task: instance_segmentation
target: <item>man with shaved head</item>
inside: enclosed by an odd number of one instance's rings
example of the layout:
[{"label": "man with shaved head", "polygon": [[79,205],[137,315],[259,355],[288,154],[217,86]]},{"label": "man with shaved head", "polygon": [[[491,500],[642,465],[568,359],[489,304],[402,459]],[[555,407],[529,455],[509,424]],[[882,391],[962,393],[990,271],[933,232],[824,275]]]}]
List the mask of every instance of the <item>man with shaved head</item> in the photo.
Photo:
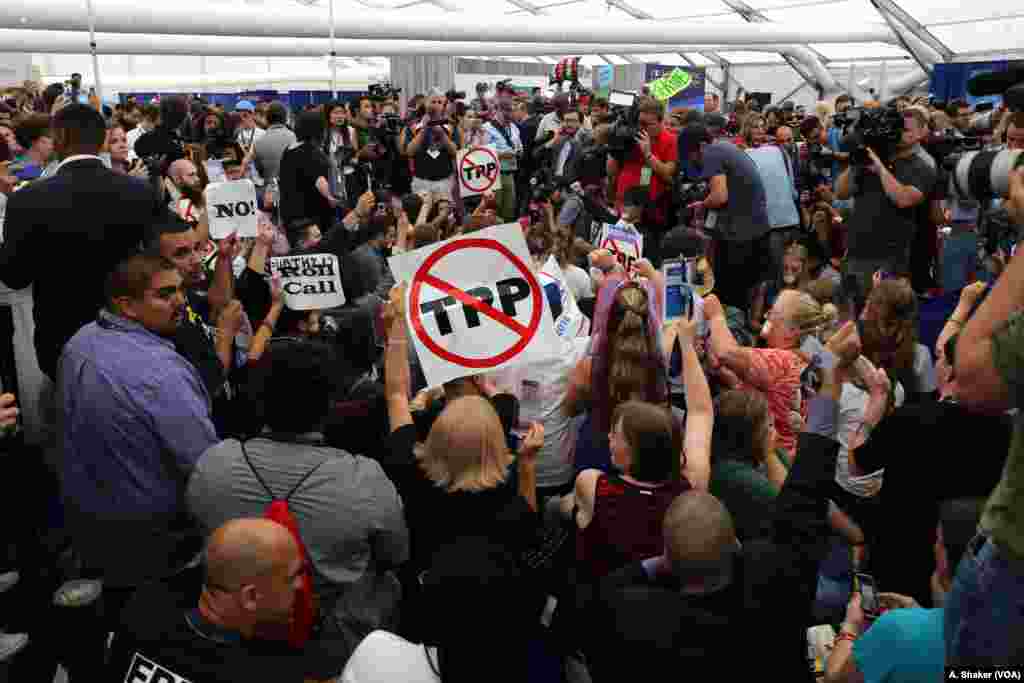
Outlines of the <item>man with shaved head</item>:
[{"label": "man with shaved head", "polygon": [[805,638],[816,590],[817,567],[826,552],[829,484],[834,476],[838,445],[834,438],[838,412],[838,385],[829,369],[821,390],[809,403],[808,423],[799,440],[799,455],[779,496],[768,535],[739,544],[732,517],[722,502],[705,491],[691,490],[674,499],[663,521],[664,553],[628,566],[605,578],[597,588],[580,590],[575,610],[565,621],[577,636],[594,683],[627,680],[639,670],[689,672],[697,665],[715,666],[727,680],[757,680],[766,675],[794,682],[808,679]]},{"label": "man with shaved head", "polygon": [[141,590],[125,610],[122,630],[116,634],[112,646],[110,680],[139,681],[272,681],[276,683],[305,683],[335,679],[344,668],[344,658],[332,654],[338,650],[322,640],[311,641],[300,653],[276,636],[288,629],[303,570],[302,554],[287,528],[267,518],[246,518],[229,521],[210,534],[205,553],[205,578],[200,595],[176,590],[170,584],[157,584]]}]

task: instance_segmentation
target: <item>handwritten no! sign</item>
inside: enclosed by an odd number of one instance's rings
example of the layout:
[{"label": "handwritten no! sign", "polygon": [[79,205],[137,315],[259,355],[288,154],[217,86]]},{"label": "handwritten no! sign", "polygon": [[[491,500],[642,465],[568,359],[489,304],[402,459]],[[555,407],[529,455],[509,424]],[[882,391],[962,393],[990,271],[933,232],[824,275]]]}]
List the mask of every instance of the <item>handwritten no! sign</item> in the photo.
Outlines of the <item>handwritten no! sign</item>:
[{"label": "handwritten no! sign", "polygon": [[204,191],[211,237],[215,239],[222,239],[235,232],[241,237],[256,237],[258,233],[258,224],[257,201],[255,187],[249,179],[215,183],[209,184]]}]

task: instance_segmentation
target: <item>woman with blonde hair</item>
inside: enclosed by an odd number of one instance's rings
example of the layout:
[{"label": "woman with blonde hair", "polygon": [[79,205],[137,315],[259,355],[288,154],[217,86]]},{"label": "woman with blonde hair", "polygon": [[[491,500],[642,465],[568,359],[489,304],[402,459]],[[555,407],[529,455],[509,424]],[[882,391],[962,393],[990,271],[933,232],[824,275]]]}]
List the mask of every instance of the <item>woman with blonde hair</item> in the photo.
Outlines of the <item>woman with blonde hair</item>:
[{"label": "woman with blonde hair", "polygon": [[[388,332],[385,355],[385,391],[391,431],[380,463],[402,497],[410,535],[410,560],[405,584],[415,583],[419,572],[429,568],[433,555],[441,548],[464,537],[483,536],[503,545],[511,556],[525,556],[536,539],[540,523],[530,506],[535,507],[535,455],[543,443],[543,428],[533,424],[516,457],[509,449],[504,428],[492,403],[482,396],[467,396],[451,400],[435,420],[423,445],[417,445],[417,429],[413,421],[409,399],[411,383],[404,306],[405,286],[394,288],[384,313]],[[510,484],[512,463],[518,463],[518,490]]]},{"label": "woman with blonde hair", "polygon": [[766,318],[760,333],[768,348],[740,347],[728,327],[722,305],[714,295],[704,298],[704,314],[710,328],[710,357],[713,369],[724,368],[726,378],[738,388],[760,391],[769,402],[778,438],[778,447],[795,456],[797,437],[802,427],[805,409],[802,398],[802,376],[815,354],[822,350],[822,345],[845,362],[851,362],[855,356],[856,337],[853,324],[849,323],[833,335],[839,312],[834,305],[822,305],[805,292],[786,290],[779,295]]},{"label": "woman with blonde hair", "polygon": [[807,248],[798,242],[788,244],[783,253],[782,266],[776,278],[762,282],[755,291],[750,310],[750,326],[756,331],[761,329],[764,323],[765,313],[771,309],[779,295],[785,290],[803,290],[811,280],[809,265],[809,256]]},{"label": "woman with blonde hair", "polygon": [[814,111],[814,115],[818,118],[822,125],[826,130],[832,126],[832,117],[834,113],[833,107],[829,102],[823,101],[819,101],[815,104]]},{"label": "woman with blonde hair", "polygon": [[742,148],[752,149],[758,147],[763,144],[767,138],[767,131],[765,118],[760,113],[752,112],[745,117],[741,130]]}]

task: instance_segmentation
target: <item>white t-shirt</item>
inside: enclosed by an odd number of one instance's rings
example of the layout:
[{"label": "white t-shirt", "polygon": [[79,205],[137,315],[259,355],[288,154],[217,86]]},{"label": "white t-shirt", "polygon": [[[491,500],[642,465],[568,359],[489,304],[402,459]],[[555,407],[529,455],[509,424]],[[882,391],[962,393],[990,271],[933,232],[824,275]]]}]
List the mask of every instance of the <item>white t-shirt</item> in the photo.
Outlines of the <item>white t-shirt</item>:
[{"label": "white t-shirt", "polygon": [[135,151],[135,145],[138,139],[144,134],[148,132],[141,124],[126,133],[126,140],[129,147],[128,160],[131,161],[137,158]]},{"label": "white t-shirt", "polygon": [[[859,497],[874,497],[879,491],[883,482],[884,469],[858,476],[853,476],[850,471],[849,454],[849,446],[852,436],[861,428],[869,398],[868,392],[850,383],[844,383],[839,404],[839,414],[837,439],[841,445],[837,459],[835,480],[839,486],[848,492]],[[904,403],[905,395],[902,385],[897,382],[895,390],[895,404],[898,408]]]},{"label": "white t-shirt", "polygon": [[[427,651],[423,645],[415,644],[389,632],[378,630],[370,633],[358,646],[348,661],[340,678],[340,683],[436,683],[441,679],[434,672],[427,658]],[[436,663],[436,652],[434,648],[430,648],[431,655]]]},{"label": "white t-shirt", "polygon": [[263,137],[267,133],[264,129],[257,127],[250,129],[239,128],[236,132],[236,139],[239,144],[247,148]]},{"label": "white t-shirt", "polygon": [[544,428],[544,444],[537,456],[536,465],[537,487],[551,487],[564,485],[571,481],[573,476],[573,465],[571,458],[576,436],[573,419],[566,416],[561,407],[568,389],[570,376],[579,361],[587,354],[590,344],[590,337],[577,337],[563,340],[562,352],[547,361],[535,363],[528,366],[503,369],[493,375],[499,390],[515,395],[520,400],[520,423],[539,422]]},{"label": "white t-shirt", "polygon": [[570,290],[577,301],[594,297],[593,283],[588,272],[573,264],[569,264],[563,271],[564,278]]},{"label": "white t-shirt", "polygon": [[913,367],[913,371],[918,384],[917,388],[919,392],[927,394],[937,391],[937,377],[930,350],[922,344],[918,343],[915,347],[915,353]]}]

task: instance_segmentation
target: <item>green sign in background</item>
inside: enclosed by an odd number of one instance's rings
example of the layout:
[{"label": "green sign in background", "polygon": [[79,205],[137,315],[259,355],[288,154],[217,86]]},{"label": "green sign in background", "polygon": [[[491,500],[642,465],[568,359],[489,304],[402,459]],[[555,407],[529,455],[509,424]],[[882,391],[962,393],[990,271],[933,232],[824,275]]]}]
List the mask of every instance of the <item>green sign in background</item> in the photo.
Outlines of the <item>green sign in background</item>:
[{"label": "green sign in background", "polygon": [[692,77],[690,73],[678,68],[672,72],[648,84],[649,91],[657,100],[666,101],[688,87],[692,81]]}]

